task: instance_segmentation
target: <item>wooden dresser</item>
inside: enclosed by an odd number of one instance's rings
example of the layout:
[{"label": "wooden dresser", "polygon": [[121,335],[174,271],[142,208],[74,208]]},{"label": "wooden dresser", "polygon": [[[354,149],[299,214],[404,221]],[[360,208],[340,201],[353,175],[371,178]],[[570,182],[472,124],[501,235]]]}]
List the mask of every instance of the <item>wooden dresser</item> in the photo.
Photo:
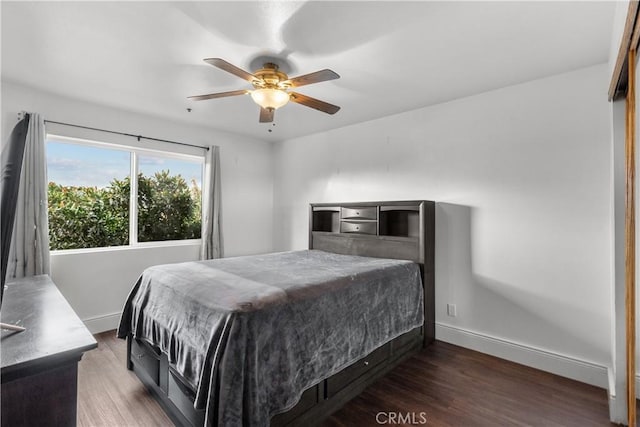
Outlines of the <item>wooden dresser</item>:
[{"label": "wooden dresser", "polygon": [[1,313],[2,322],[26,327],[24,332],[14,332],[3,330],[0,345],[1,370],[0,374],[1,426],[75,426],[77,414],[77,366],[84,352],[97,347],[97,343],[90,333],[48,276],[42,275],[8,282],[5,290]]}]

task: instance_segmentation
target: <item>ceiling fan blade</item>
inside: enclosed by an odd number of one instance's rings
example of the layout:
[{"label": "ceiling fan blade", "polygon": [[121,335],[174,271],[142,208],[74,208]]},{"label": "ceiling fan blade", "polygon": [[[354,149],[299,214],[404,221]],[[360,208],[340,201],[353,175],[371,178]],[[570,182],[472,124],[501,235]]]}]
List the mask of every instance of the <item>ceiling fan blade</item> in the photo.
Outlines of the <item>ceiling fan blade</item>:
[{"label": "ceiling fan blade", "polygon": [[306,85],[341,78],[338,74],[333,71],[328,69],[324,69],[319,71],[304,75],[300,76],[290,79],[291,87],[298,87]]},{"label": "ceiling fan blade", "polygon": [[247,81],[252,82],[257,79],[254,75],[243,70],[224,60],[220,58],[208,58],[203,60],[211,65],[221,69],[237,76]]},{"label": "ceiling fan blade", "polygon": [[250,92],[247,90],[235,90],[237,91],[232,91],[219,93],[215,93],[211,94],[195,96],[189,96],[188,99],[195,100],[205,100],[217,98],[227,97],[247,94]]},{"label": "ceiling fan blade", "polygon": [[293,92],[290,92],[290,100],[292,101],[306,106],[329,114],[334,114],[341,109],[340,107],[308,96]]},{"label": "ceiling fan blade", "polygon": [[262,123],[266,123],[273,122],[275,110],[273,109],[269,109],[261,108],[260,111],[259,122]]}]

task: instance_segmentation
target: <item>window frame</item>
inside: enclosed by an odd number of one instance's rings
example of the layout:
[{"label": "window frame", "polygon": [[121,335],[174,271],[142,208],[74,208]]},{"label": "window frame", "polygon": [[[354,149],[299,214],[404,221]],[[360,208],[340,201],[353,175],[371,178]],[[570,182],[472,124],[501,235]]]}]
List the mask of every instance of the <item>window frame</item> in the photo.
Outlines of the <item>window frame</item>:
[{"label": "window frame", "polygon": [[[124,245],[89,248],[61,249],[50,249],[51,254],[65,254],[99,252],[147,248],[181,246],[198,245],[202,244],[202,238],[194,239],[169,240],[145,242],[138,242],[138,182],[139,166],[138,155],[151,155],[171,159],[194,161],[200,163],[201,173],[201,191],[204,186],[205,156],[175,152],[153,148],[143,148],[109,142],[105,142],[61,135],[57,133],[46,133],[45,138],[46,144],[51,140],[56,140],[62,143],[69,144],[122,151],[130,153],[130,170],[129,231],[129,245]],[[204,204],[201,198],[201,224],[204,217]],[[46,182],[49,182],[48,173]],[[205,194],[202,190],[201,197]]]}]

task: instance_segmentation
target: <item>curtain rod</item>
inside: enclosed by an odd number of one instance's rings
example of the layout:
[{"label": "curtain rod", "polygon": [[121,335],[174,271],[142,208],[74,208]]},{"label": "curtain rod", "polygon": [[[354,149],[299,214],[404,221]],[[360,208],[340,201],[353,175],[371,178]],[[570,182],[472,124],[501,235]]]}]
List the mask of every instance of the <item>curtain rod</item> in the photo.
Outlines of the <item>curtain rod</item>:
[{"label": "curtain rod", "polygon": [[208,151],[210,148],[207,146],[202,146],[185,143],[174,141],[143,136],[144,135],[137,135],[121,132],[103,129],[73,124],[61,122],[50,120],[44,120],[45,123],[49,123],[67,126],[85,129],[103,132],[125,136],[136,138],[139,142],[142,138],[143,139],[154,141],[170,143],[179,145],[192,147],[204,149]]}]

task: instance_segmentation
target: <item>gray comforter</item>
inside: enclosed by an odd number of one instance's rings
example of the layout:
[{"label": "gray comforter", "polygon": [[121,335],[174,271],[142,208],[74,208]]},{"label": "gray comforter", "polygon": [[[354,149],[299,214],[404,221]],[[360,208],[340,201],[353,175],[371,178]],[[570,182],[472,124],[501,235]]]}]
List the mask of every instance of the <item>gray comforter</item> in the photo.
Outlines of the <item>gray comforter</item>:
[{"label": "gray comforter", "polygon": [[423,323],[423,293],[418,264],[407,261],[339,255],[316,250],[309,250],[155,266],[147,269],[134,286],[125,305],[117,335],[122,338],[130,334],[159,348],[168,355],[170,361],[196,392],[195,407],[207,409],[206,424],[224,426],[267,426],[272,415],[288,410],[296,404],[303,391],[352,363],[383,344]]}]

